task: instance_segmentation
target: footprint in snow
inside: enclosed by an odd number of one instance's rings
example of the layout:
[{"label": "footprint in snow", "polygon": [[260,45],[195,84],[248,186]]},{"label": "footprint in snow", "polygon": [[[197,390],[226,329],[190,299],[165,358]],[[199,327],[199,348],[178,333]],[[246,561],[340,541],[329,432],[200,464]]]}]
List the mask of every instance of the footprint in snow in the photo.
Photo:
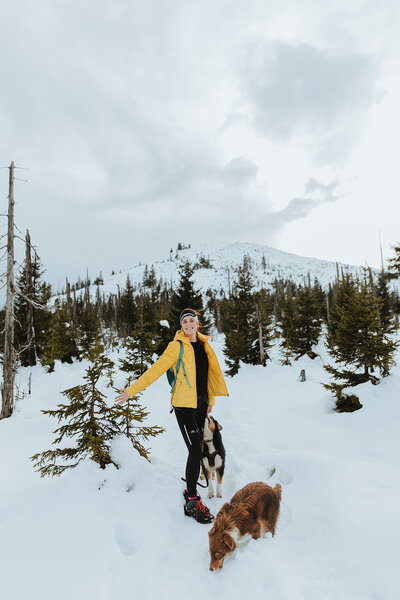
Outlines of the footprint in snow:
[{"label": "footprint in snow", "polygon": [[131,556],[136,553],[136,549],[132,542],[131,537],[127,531],[122,531],[116,534],[116,542],[118,545],[122,554],[126,556]]},{"label": "footprint in snow", "polygon": [[284,469],[280,468],[277,471],[277,477],[279,482],[283,485],[288,485],[292,483],[294,478],[292,474],[288,471]]}]

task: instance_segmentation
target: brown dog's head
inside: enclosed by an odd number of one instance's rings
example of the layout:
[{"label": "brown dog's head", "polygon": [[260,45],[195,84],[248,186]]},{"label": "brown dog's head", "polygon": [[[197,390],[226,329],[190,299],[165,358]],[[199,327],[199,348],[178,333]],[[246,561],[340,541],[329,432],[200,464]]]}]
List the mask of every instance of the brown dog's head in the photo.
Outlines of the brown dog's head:
[{"label": "brown dog's head", "polygon": [[225,557],[236,549],[236,542],[228,533],[215,531],[212,529],[209,533],[209,548],[211,560],[209,569],[212,571],[222,568]]}]

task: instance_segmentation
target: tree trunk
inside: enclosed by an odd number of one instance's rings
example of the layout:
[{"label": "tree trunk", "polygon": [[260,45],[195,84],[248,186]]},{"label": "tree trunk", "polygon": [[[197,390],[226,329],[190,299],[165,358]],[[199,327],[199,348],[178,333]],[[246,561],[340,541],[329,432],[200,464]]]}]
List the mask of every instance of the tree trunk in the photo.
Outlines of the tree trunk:
[{"label": "tree trunk", "polygon": [[218,299],[216,299],[216,322],[217,330],[220,334],[222,330],[221,319],[221,315],[220,300]]},{"label": "tree trunk", "polygon": [[26,236],[26,259],[25,261],[26,265],[25,274],[26,278],[27,314],[27,345],[28,361],[30,366],[33,366],[37,364],[36,341],[34,325],[33,298],[33,279],[31,255],[31,244],[29,232],[27,229]]},{"label": "tree trunk", "polygon": [[260,310],[258,306],[256,306],[257,314],[258,325],[259,335],[259,342],[260,360],[260,364],[265,367],[266,365],[266,361],[264,348],[263,341],[263,333],[261,315]]},{"label": "tree trunk", "polygon": [[2,408],[0,418],[8,418],[12,413],[14,405],[14,384],[16,365],[14,343],[14,300],[15,296],[14,273],[14,199],[13,195],[14,181],[14,162],[11,161],[9,178],[8,231],[7,254],[7,270],[6,293],[5,320],[5,327],[4,331],[5,335],[4,348],[3,371]]},{"label": "tree trunk", "polygon": [[72,306],[71,293],[71,288],[68,279],[66,279],[66,309],[67,317],[70,321],[72,315],[72,311],[71,306]]},{"label": "tree trunk", "polygon": [[330,312],[329,299],[329,295],[330,294],[326,293],[326,303],[327,317],[327,321],[329,325],[330,317]]},{"label": "tree trunk", "polygon": [[89,306],[90,302],[90,296],[89,285],[88,278],[85,284],[84,303],[86,308]]},{"label": "tree trunk", "polygon": [[97,286],[96,295],[96,310],[99,321],[102,322],[102,304],[100,295],[100,291],[99,286]]},{"label": "tree trunk", "polygon": [[73,289],[73,306],[72,310],[73,326],[74,337],[76,338],[77,334],[78,325],[77,308],[76,303],[77,303],[76,299],[76,295],[75,286]]}]

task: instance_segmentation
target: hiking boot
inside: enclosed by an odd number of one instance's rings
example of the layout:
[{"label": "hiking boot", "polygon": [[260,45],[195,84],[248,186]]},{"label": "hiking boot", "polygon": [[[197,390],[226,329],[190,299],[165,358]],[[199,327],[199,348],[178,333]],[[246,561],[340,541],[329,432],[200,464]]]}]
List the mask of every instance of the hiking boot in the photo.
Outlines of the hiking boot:
[{"label": "hiking boot", "polygon": [[213,521],[214,517],[209,511],[207,507],[202,503],[200,496],[197,497],[187,502],[184,507],[184,511],[186,516],[193,517],[197,522],[207,524]]},{"label": "hiking boot", "polygon": [[[187,488],[183,493],[184,498],[186,505],[189,501],[189,498]],[[201,499],[200,495],[197,495],[196,500],[201,500]],[[207,512],[211,512],[210,511],[208,507],[208,506],[204,505],[207,511]]]}]

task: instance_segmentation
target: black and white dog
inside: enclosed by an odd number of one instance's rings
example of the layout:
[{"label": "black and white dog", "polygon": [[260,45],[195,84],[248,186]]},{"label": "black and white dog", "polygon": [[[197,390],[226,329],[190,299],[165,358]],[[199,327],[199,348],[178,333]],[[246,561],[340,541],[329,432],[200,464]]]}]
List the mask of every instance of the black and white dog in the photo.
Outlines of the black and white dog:
[{"label": "black and white dog", "polygon": [[208,497],[211,498],[215,495],[212,483],[212,479],[217,473],[217,484],[216,493],[217,497],[222,497],[221,489],[225,465],[225,450],[222,441],[221,432],[222,427],[211,415],[207,415],[205,421],[203,439],[203,447],[201,465],[202,467],[201,480],[207,475],[208,487]]}]

